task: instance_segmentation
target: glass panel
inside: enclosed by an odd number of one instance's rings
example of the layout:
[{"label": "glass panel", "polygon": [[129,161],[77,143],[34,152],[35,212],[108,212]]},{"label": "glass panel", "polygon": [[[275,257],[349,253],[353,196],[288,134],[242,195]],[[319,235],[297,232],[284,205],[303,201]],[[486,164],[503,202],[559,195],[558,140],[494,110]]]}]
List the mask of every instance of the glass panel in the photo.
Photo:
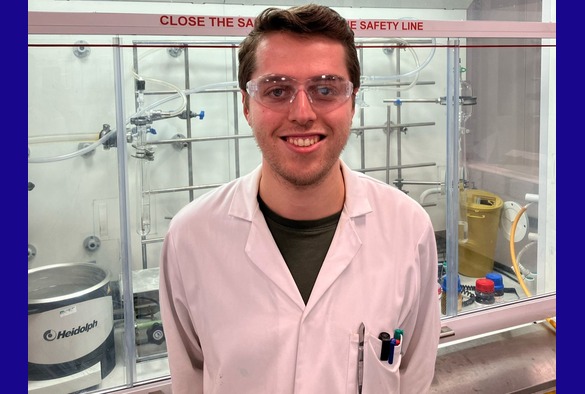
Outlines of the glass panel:
[{"label": "glass panel", "polygon": [[29,306],[28,329],[29,392],[71,392],[92,387],[114,387],[126,382],[127,352],[123,341],[125,319],[121,281],[124,260],[121,248],[121,238],[126,218],[120,216],[121,196],[125,191],[119,189],[119,169],[117,152],[115,133],[107,134],[115,128],[116,112],[113,53],[111,43],[100,37],[29,36],[28,103],[28,151],[29,159],[28,237],[29,245],[28,302]]},{"label": "glass panel", "polygon": [[129,167],[132,232],[135,307],[140,304],[149,312],[137,314],[137,380],[142,380],[168,374],[165,338],[153,338],[148,332],[159,325],[158,294],[159,258],[163,240],[171,219],[184,205],[213,188],[250,171],[260,163],[260,155],[242,113],[240,92],[237,87],[236,48],[239,42],[206,37],[152,39],[126,36],[125,41],[132,43],[124,52],[126,68],[126,98],[128,102],[128,135],[130,155]]},{"label": "glass panel", "polygon": [[[461,94],[476,97],[476,105],[460,107],[461,173],[459,255],[459,272],[465,296],[477,280],[492,272],[501,292],[495,301],[511,301],[555,290],[555,252],[546,252],[544,245],[552,241],[547,235],[550,230],[554,233],[554,220],[547,214],[546,206],[555,205],[554,179],[549,179],[554,168],[554,129],[549,129],[548,121],[549,113],[542,111],[548,107],[549,97],[542,94],[554,86],[554,75],[550,75],[546,61],[554,54],[554,48],[537,40],[487,39],[468,39],[466,48],[467,60],[461,69]],[[477,304],[478,298],[471,307],[481,307],[487,304]]]},{"label": "glass panel", "polygon": [[358,109],[354,122],[355,139],[351,138],[342,156],[353,169],[362,171],[385,182],[392,184],[419,202],[428,212],[435,228],[438,250],[438,275],[442,278],[446,255],[447,240],[446,217],[447,202],[445,185],[447,172],[447,111],[446,102],[447,80],[446,68],[448,52],[444,49],[448,43],[446,39],[425,38],[407,39],[390,38],[386,39],[359,39],[363,82],[358,99]]}]

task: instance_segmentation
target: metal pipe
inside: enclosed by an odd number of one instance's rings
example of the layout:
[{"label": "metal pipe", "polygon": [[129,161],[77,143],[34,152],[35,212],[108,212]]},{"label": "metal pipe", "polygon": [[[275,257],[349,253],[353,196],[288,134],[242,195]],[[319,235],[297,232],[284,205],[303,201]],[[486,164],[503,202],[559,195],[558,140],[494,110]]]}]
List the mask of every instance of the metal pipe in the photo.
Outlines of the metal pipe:
[{"label": "metal pipe", "polygon": [[[433,122],[417,122],[415,123],[410,123],[394,124],[389,127],[392,129],[400,129],[410,127],[429,126],[433,126],[437,123]],[[385,125],[381,125],[377,126],[360,126],[351,128],[352,131],[377,130],[384,130],[389,126]]]},{"label": "metal pipe", "polygon": [[[402,129],[398,129],[396,138],[397,142],[397,165],[401,166],[402,162],[402,150],[401,141]],[[399,49],[396,53],[396,73],[401,76],[401,54]],[[401,106],[397,104],[396,109],[396,123],[399,124],[401,123]],[[402,171],[400,167],[398,170],[397,177],[398,181],[402,181]],[[400,90],[395,93],[400,100],[401,94]],[[397,185],[400,190],[402,190],[402,184],[398,183]],[[400,80],[397,81],[400,82]]]},{"label": "metal pipe", "polygon": [[437,99],[383,99],[382,101],[385,103],[392,103],[396,104],[405,103],[440,103],[440,98],[435,98]]},{"label": "metal pipe", "polygon": [[385,171],[387,168],[391,170],[396,170],[402,168],[402,169],[415,168],[431,166],[436,166],[436,162],[428,162],[426,163],[410,164],[406,165],[402,165],[398,166],[398,165],[386,167],[387,166],[378,167],[374,167],[355,169],[356,171],[361,172]]},{"label": "metal pipe", "polygon": [[[239,89],[235,89],[233,96],[233,105],[234,127],[234,135],[239,136],[239,124],[238,97],[238,93]],[[235,138],[234,141],[235,177],[237,178],[240,177],[240,157],[239,152],[240,150],[239,139]],[[237,81],[237,52],[235,47],[232,47],[232,78]]]},{"label": "metal pipe", "polygon": [[[447,140],[446,149],[446,165],[445,188],[447,212],[446,231],[448,241],[446,245],[447,274],[447,289],[456,289],[458,285],[458,233],[459,220],[464,219],[459,217],[459,176],[458,172],[459,164],[459,129],[458,124],[459,100],[454,99],[458,94],[454,87],[459,88],[459,40],[449,40],[450,44],[447,50],[447,89],[446,100],[447,125],[446,136]],[[446,294],[446,315],[451,316],[457,315],[457,309],[458,295],[456,291],[451,291]]]},{"label": "metal pipe", "polygon": [[170,144],[187,142],[185,143],[198,142],[216,141],[223,140],[236,139],[253,138],[253,135],[230,135],[226,136],[202,137],[181,138],[162,140],[150,141],[145,144],[149,145]]},{"label": "metal pipe", "polygon": [[[189,185],[194,185],[193,162],[193,154],[192,147],[189,143],[187,147],[188,175],[188,179]],[[190,83],[189,79],[190,77],[189,70],[189,51],[187,45],[184,48],[184,57],[185,79],[185,87],[188,91],[190,87]],[[187,95],[186,112],[185,118],[186,122],[187,138],[191,138],[192,134],[191,120],[190,113],[191,115],[190,104],[190,95]],[[192,201],[194,198],[194,194],[190,190],[189,197],[189,201]]]},{"label": "metal pipe", "polygon": [[175,192],[188,191],[201,190],[215,188],[220,186],[224,183],[220,183],[218,184],[199,185],[195,186],[193,185],[181,187],[169,188],[151,190],[150,193],[153,194],[158,194]]},{"label": "metal pipe", "polygon": [[[412,83],[410,82],[395,82],[375,83],[371,83],[365,82],[361,84],[361,87],[399,87],[405,85],[409,85]],[[436,83],[433,81],[419,81],[415,83],[415,86],[424,85],[433,85]]]},{"label": "metal pipe", "polygon": [[164,237],[159,237],[155,238],[143,239],[142,242],[144,244],[149,244],[160,243],[164,241]]},{"label": "metal pipe", "polygon": [[390,137],[392,129],[391,118],[391,106],[387,106],[387,110],[386,135],[386,183],[390,184],[390,159],[391,141],[391,137]]},{"label": "metal pipe", "polygon": [[403,184],[412,185],[424,185],[439,186],[443,185],[443,182],[439,181],[402,181]]},{"label": "metal pipe", "polygon": [[[403,99],[399,98],[393,99],[383,99],[382,101],[385,103],[393,103],[397,105],[404,103],[434,103],[443,105],[447,105],[447,97],[439,97],[441,98],[429,99]],[[477,105],[477,98],[473,96],[458,96],[458,101],[457,99],[459,105]]]},{"label": "metal pipe", "polygon": [[[213,88],[211,89],[207,89],[202,91],[198,91],[197,94],[210,93],[235,93],[239,92],[239,88]],[[164,90],[151,90],[153,91],[146,92],[143,94],[148,95],[176,95],[178,91]]]},{"label": "metal pipe", "polygon": [[[130,244],[131,239],[130,232],[130,206],[128,192],[129,188],[127,175],[128,165],[128,152],[126,142],[126,135],[121,130],[125,130],[124,107],[124,93],[122,79],[122,68],[123,57],[121,52],[120,39],[117,35],[113,40],[114,85],[116,116],[116,130],[120,130],[116,135],[117,141],[118,177],[120,228],[120,248],[122,281],[122,289],[132,289],[132,260]],[[124,316],[124,346],[126,359],[125,364],[126,382],[130,384],[136,383],[136,363],[134,319],[130,318],[134,315],[133,293],[126,290],[123,294]]]},{"label": "metal pipe", "polygon": [[[364,133],[358,133],[357,134],[360,140],[360,166],[365,168],[365,137]],[[360,106],[359,116],[360,120],[360,128],[357,130],[364,130],[363,128],[365,124],[365,110],[364,106]],[[359,48],[359,57],[360,65],[364,65],[363,54],[363,48]],[[361,99],[364,100],[364,91],[360,89],[359,94],[361,95]]]},{"label": "metal pipe", "polygon": [[[137,171],[140,173],[136,176],[140,177],[140,181],[136,183],[141,187],[135,192],[139,194],[139,214],[138,227],[141,240],[142,242],[144,240],[146,235],[141,230],[143,227],[143,219],[144,208],[143,204],[145,192],[142,187],[144,183],[145,176],[148,176],[144,167],[144,159],[138,159],[139,161]],[[139,75],[138,47],[133,47],[133,69],[135,74]],[[141,251],[141,257],[143,269],[146,269],[148,265],[146,248],[142,244]],[[139,135],[138,137],[142,142],[142,146],[147,145],[143,143],[147,140],[145,135]],[[137,100],[135,100],[135,114],[141,109]],[[136,89],[136,81],[134,81],[135,93],[135,97],[138,97],[139,92]],[[149,200],[150,196],[147,197]]]}]

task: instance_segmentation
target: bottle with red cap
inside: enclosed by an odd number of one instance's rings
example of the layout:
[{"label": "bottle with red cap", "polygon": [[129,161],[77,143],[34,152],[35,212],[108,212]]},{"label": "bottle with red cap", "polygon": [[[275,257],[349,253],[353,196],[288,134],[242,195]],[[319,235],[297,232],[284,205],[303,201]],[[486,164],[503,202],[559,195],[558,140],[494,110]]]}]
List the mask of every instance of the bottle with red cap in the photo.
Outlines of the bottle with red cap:
[{"label": "bottle with red cap", "polygon": [[491,304],[495,303],[495,297],[494,293],[495,289],[494,281],[486,278],[481,278],[476,280],[475,289],[475,301],[480,304]]}]

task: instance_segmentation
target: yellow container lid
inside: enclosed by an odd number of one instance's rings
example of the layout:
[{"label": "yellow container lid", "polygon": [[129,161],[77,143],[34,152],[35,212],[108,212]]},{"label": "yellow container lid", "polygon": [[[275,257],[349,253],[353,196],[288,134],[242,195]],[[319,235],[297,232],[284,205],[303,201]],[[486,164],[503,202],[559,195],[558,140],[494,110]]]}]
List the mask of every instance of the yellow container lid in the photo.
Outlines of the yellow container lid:
[{"label": "yellow container lid", "polygon": [[498,196],[490,192],[484,190],[476,189],[466,189],[461,192],[460,199],[460,204],[465,206],[468,210],[473,210],[477,212],[481,211],[485,211],[498,210],[502,208],[503,204],[503,200]]}]

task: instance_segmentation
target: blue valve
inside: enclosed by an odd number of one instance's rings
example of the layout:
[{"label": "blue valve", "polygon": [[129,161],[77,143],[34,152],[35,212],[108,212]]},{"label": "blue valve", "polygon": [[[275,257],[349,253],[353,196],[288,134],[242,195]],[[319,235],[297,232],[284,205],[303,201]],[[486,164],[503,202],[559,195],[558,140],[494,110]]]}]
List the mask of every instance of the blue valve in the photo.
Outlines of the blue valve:
[{"label": "blue valve", "polygon": [[[198,117],[203,120],[205,113],[202,109],[199,114],[195,113],[192,111],[189,112],[189,118],[194,118]],[[188,118],[187,117],[187,112],[185,111],[179,115],[179,118],[184,119]]]}]

